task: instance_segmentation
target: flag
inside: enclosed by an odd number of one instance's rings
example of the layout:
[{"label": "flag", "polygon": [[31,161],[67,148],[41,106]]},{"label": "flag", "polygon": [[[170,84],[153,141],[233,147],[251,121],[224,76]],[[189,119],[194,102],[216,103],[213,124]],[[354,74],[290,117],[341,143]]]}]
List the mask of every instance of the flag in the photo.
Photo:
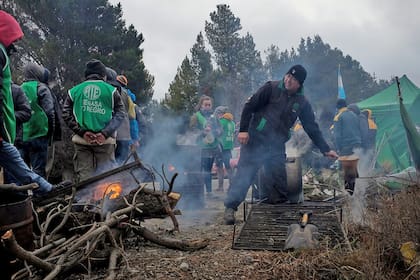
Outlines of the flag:
[{"label": "flag", "polygon": [[340,65],[338,65],[338,99],[346,99],[346,96],[343,84],[340,68]]}]

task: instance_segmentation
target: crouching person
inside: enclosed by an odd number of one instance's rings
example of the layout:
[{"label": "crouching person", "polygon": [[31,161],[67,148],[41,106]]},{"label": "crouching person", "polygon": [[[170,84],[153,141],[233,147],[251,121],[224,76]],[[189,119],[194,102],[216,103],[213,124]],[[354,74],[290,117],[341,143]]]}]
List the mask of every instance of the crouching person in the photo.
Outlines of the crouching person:
[{"label": "crouching person", "polygon": [[93,58],[86,64],[85,75],[86,80],[69,90],[63,108],[63,119],[74,133],[72,140],[75,146],[74,163],[74,168],[77,182],[86,179],[102,169],[112,167],[115,163],[115,132],[121,122],[126,116],[121,98],[114,87],[105,82],[106,78],[106,68],[102,62]]}]

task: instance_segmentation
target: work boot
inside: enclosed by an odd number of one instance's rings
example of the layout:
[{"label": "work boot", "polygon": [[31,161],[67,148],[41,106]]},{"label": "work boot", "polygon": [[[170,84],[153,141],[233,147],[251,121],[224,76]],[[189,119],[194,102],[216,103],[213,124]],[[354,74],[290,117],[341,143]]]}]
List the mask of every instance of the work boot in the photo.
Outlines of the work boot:
[{"label": "work boot", "polygon": [[224,223],[227,225],[231,225],[235,224],[235,210],[231,208],[226,208],[224,214]]}]

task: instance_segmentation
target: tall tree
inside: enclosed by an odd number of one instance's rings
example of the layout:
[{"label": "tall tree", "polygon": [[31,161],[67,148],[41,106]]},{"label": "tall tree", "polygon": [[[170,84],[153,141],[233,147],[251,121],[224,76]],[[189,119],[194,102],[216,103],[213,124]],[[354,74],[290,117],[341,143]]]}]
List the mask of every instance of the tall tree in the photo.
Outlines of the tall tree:
[{"label": "tall tree", "polygon": [[271,46],[266,52],[265,68],[271,79],[281,79],[290,66],[298,63],[303,64],[308,71],[308,77],[304,84],[305,88],[305,94],[310,98],[316,109],[321,110],[334,110],[338,91],[337,74],[337,68],[340,63],[343,78],[345,90],[348,92],[348,102],[357,102],[366,98],[377,92],[387,86],[388,82],[383,80],[378,81],[361,67],[360,63],[356,61],[349,55],[344,56],[342,52],[336,48],[332,49],[330,45],[323,42],[319,35],[316,35],[312,38],[307,36],[306,40],[302,38],[297,49],[286,50],[280,53],[276,46]]},{"label": "tall tree", "polygon": [[259,52],[255,50],[255,44],[252,37],[249,33],[242,38],[239,33],[242,28],[239,18],[235,17],[228,5],[222,5],[217,5],[217,10],[210,14],[210,22],[206,21],[205,26],[205,31],[210,45],[214,51],[215,61],[218,67],[215,77],[216,77],[215,92],[214,96],[216,104],[228,105],[237,117],[239,117],[243,102],[252,93],[263,78],[262,65],[261,58]]},{"label": "tall tree", "polygon": [[217,5],[217,11],[210,13],[211,22],[205,21],[205,31],[209,42],[215,54],[215,60],[221,71],[225,74],[234,75],[238,65],[238,59],[237,55],[241,45],[239,32],[242,28],[240,21],[231,11],[229,6],[225,4]]},{"label": "tall tree", "polygon": [[179,67],[173,82],[170,85],[168,94],[163,102],[166,105],[170,107],[173,111],[178,112],[184,112],[191,115],[194,111],[194,107],[198,100],[198,96],[197,92],[198,88],[198,79],[195,70],[189,61],[188,57],[185,57],[182,63],[180,69]]},{"label": "tall tree", "polygon": [[211,60],[211,54],[206,48],[202,31],[197,36],[196,41],[190,51],[191,53],[191,65],[195,72],[197,76],[198,82],[198,93],[201,94],[212,95],[211,91],[212,85],[213,68]]},{"label": "tall tree", "polygon": [[[142,34],[137,32],[133,26],[126,27],[125,22],[122,18],[122,10],[120,5],[114,6],[110,5],[107,0],[93,0],[89,1],[77,0],[70,1],[62,0],[37,0],[31,1],[15,0],[7,3],[2,1],[5,10],[14,11],[13,14],[17,16],[22,25],[25,34],[22,64],[27,60],[34,60],[49,68],[63,91],[83,80],[85,64],[90,58],[97,58],[120,73],[124,72],[129,80],[129,85],[138,95],[140,102],[146,102],[152,98],[154,79],[146,69],[142,60],[143,51],[140,47],[144,40]],[[14,73],[19,75],[19,70]]]}]

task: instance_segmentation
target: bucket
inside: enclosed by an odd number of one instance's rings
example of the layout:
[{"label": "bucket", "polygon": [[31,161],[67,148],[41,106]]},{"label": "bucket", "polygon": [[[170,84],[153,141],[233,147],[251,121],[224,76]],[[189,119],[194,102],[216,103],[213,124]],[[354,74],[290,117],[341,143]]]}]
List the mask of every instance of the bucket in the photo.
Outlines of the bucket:
[{"label": "bucket", "polygon": [[356,178],[358,178],[358,169],[357,167],[359,158],[355,155],[351,155],[347,156],[342,156],[338,158],[339,161],[344,174],[344,183],[345,187],[349,192],[351,195],[354,191]]},{"label": "bucket", "polygon": [[302,181],[302,170],[300,157],[287,157],[286,162],[287,185],[287,191],[288,199],[290,203],[303,203],[304,199]]},{"label": "bucket", "polygon": [[[33,229],[32,224],[33,220],[32,211],[32,202],[30,197],[14,196],[7,196],[7,202],[4,196],[0,201],[0,234],[3,235],[8,230],[12,229],[17,242],[20,246],[27,250],[31,251],[34,249],[33,236]],[[16,268],[16,263],[13,257],[10,256],[10,253],[6,252],[0,246],[0,267],[1,271],[7,271],[6,274],[13,273]]]},{"label": "bucket", "polygon": [[338,159],[341,165],[345,178],[346,176],[351,177],[355,177],[355,179],[358,175],[358,172],[357,167],[359,158],[355,155],[351,155],[347,156],[340,156]]},{"label": "bucket", "polygon": [[[303,203],[304,199],[302,180],[302,173],[301,162],[300,157],[287,157],[286,160],[285,166],[287,178],[287,184],[286,188],[287,196],[287,200],[291,203]],[[271,195],[268,187],[264,185],[264,172],[260,170],[258,174],[258,182],[260,194],[261,197],[268,197]]]}]

